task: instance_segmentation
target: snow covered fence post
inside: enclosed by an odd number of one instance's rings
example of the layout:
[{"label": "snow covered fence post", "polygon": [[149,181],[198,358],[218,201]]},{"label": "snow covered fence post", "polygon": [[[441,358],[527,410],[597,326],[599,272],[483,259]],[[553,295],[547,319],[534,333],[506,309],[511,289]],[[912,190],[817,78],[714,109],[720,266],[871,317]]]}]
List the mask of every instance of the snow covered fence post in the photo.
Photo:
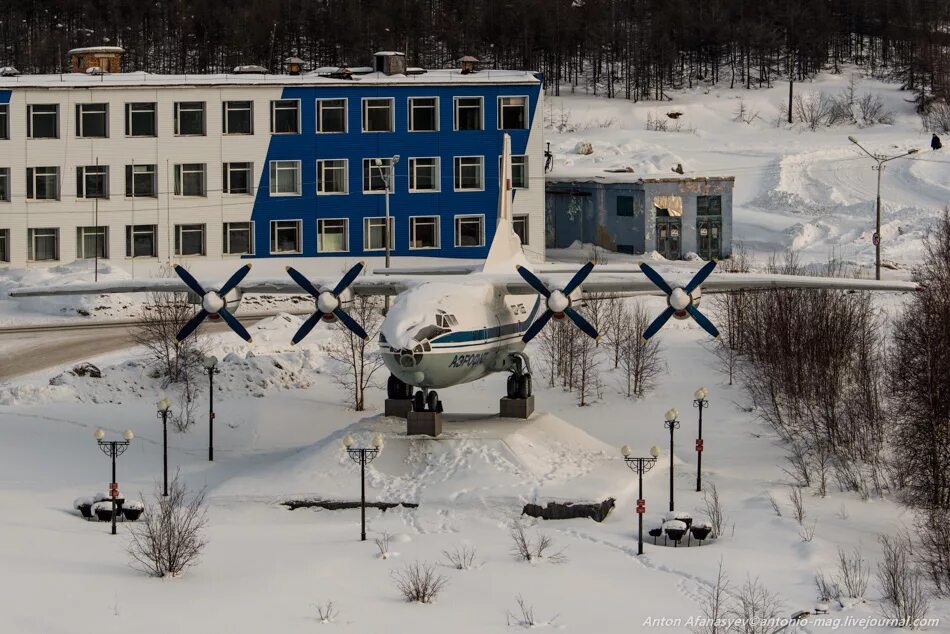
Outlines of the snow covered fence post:
[{"label": "snow covered fence post", "polygon": [[638,498],[637,503],[638,525],[638,555],[643,555],[643,515],[646,509],[645,500],[643,496],[643,474],[653,468],[660,453],[658,446],[653,446],[650,451],[650,457],[631,457],[632,450],[628,445],[624,445],[620,450],[629,469],[636,471],[638,475]]}]

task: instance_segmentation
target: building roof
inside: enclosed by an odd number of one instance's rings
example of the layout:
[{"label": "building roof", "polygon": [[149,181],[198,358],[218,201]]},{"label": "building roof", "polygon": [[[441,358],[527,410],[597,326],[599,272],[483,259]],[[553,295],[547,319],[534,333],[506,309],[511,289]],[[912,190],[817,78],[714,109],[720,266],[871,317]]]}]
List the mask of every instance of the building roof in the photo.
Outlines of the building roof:
[{"label": "building roof", "polygon": [[75,48],[68,51],[67,55],[80,54],[98,53],[115,54],[122,54],[126,51],[121,47],[115,46],[94,46],[90,47],[85,47]]},{"label": "building roof", "polygon": [[723,181],[734,181],[736,176],[652,176],[648,175],[643,176],[630,172],[606,172],[598,175],[584,174],[575,174],[565,173],[549,174],[545,176],[545,182],[553,184],[557,183],[572,184],[588,183],[605,184],[631,184],[654,183],[706,182]]},{"label": "building roof", "polygon": [[323,69],[300,75],[274,74],[255,74],[251,76],[231,73],[222,74],[162,75],[142,72],[112,73],[90,76],[83,73],[72,73],[37,75],[20,75],[16,77],[0,77],[0,89],[30,88],[43,88],[52,89],[63,88],[163,86],[273,85],[278,86],[291,85],[300,86],[347,85],[352,86],[359,83],[375,85],[425,84],[536,84],[541,82],[534,72],[513,70],[484,70],[476,74],[462,74],[460,68],[429,70],[425,74],[391,75],[376,72],[354,75],[352,79],[344,80],[321,76],[317,73]]}]

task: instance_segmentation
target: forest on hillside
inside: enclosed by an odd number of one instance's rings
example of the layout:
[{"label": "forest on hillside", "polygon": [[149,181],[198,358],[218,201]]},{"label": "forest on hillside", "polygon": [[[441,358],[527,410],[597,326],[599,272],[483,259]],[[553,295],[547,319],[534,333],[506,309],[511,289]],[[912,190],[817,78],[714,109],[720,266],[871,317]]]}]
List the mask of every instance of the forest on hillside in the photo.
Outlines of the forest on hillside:
[{"label": "forest on hillside", "polygon": [[226,72],[239,64],[258,64],[278,72],[283,58],[294,54],[311,66],[366,64],[373,50],[405,50],[410,64],[431,68],[447,67],[464,54],[477,55],[488,67],[542,70],[551,93],[578,88],[609,97],[632,99],[663,99],[668,89],[707,84],[749,88],[805,79],[822,69],[836,70],[841,64],[859,64],[872,75],[896,80],[915,94],[922,109],[935,98],[946,102],[950,93],[950,2],[939,0],[152,0],[0,0],[0,65],[12,65],[27,73],[64,71],[66,50],[78,46],[117,44],[127,48],[126,70],[172,73]]}]

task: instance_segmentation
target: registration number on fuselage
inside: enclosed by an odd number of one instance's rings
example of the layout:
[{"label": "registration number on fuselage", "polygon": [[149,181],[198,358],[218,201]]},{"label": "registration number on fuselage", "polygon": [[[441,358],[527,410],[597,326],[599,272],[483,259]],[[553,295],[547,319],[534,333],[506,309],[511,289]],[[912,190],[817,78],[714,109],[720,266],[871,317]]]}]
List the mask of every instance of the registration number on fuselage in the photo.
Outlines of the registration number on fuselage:
[{"label": "registration number on fuselage", "polygon": [[484,362],[487,355],[483,352],[479,353],[475,353],[455,355],[449,365],[449,367],[455,368],[466,367],[472,367],[480,365]]}]

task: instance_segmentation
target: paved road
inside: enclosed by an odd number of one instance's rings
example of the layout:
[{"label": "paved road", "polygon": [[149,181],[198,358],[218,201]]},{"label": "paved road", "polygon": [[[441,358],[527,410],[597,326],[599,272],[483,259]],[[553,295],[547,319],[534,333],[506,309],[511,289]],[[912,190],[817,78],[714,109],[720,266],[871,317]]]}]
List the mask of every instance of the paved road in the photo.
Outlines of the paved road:
[{"label": "paved road", "polygon": [[[116,351],[134,345],[130,334],[137,323],[133,320],[103,323],[69,324],[0,328],[0,381],[51,367],[84,360],[94,356]],[[239,315],[243,324],[249,325],[276,313]],[[201,327],[205,333],[227,329],[226,324],[205,322]]]}]

